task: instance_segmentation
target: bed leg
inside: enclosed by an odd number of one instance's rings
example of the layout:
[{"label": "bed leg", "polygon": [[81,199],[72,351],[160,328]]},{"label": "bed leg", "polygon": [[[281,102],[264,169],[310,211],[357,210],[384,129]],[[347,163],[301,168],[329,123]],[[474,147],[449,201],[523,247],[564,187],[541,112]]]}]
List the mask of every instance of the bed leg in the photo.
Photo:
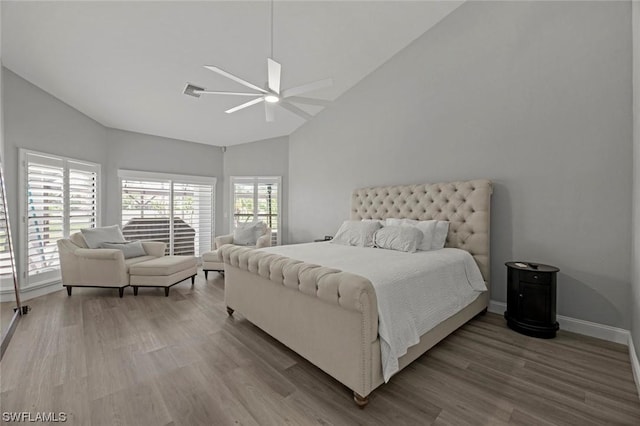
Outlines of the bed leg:
[{"label": "bed leg", "polygon": [[229,316],[232,316],[234,312],[234,309],[231,308],[227,306],[226,309]]},{"label": "bed leg", "polygon": [[487,313],[488,309],[489,308],[484,308],[479,314],[480,316],[484,316]]},{"label": "bed leg", "polygon": [[363,408],[368,404],[369,400],[368,401],[368,396],[364,397],[360,395],[354,391],[353,396],[353,398],[358,407],[362,409]]}]

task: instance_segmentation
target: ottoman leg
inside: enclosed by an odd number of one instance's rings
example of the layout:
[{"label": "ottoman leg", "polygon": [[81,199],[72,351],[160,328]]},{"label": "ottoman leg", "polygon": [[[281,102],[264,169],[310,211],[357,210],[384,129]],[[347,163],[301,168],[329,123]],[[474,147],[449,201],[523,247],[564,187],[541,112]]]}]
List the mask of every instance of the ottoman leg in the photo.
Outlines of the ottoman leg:
[{"label": "ottoman leg", "polygon": [[170,287],[165,287],[165,297],[168,297],[169,295]]},{"label": "ottoman leg", "polygon": [[205,278],[205,280],[208,280],[208,270],[204,270]]},{"label": "ottoman leg", "polygon": [[232,316],[234,312],[234,309],[231,308],[227,306],[226,309],[229,316]]},{"label": "ottoman leg", "polygon": [[67,286],[66,288],[68,296],[71,296],[72,292],[72,286]]},{"label": "ottoman leg", "polygon": [[139,287],[135,286],[133,288],[134,296],[137,296],[138,295],[138,291]]},{"label": "ottoman leg", "polygon": [[119,293],[119,297],[122,298],[124,294],[124,287],[121,287],[118,289]]},{"label": "ottoman leg", "polygon": [[196,275],[193,275],[191,278],[192,287],[195,283],[195,279]]}]

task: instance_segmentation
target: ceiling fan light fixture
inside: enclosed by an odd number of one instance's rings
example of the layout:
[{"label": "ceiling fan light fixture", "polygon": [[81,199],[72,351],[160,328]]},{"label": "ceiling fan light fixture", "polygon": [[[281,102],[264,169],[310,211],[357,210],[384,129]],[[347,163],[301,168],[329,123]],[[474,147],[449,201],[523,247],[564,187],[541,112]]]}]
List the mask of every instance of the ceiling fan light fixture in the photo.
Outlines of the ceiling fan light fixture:
[{"label": "ceiling fan light fixture", "polygon": [[277,95],[271,94],[267,95],[264,98],[265,101],[271,103],[276,103],[280,101],[280,99]]}]

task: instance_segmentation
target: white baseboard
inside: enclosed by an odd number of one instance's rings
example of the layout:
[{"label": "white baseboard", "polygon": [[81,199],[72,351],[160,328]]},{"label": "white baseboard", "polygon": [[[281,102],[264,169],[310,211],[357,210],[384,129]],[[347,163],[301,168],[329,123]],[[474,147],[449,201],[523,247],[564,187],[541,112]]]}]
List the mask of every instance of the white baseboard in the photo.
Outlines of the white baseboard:
[{"label": "white baseboard", "polygon": [[[20,289],[20,298],[22,302],[36,297],[42,296],[57,291],[64,289],[62,288],[60,281],[36,285],[29,287]],[[13,288],[1,290],[0,293],[0,302],[11,302],[15,301],[15,293]]]},{"label": "white baseboard", "polygon": [[629,353],[632,370],[635,383],[638,391],[638,395],[640,395],[640,362],[637,355],[633,340],[631,335],[629,335],[629,341],[628,339],[629,349]]},{"label": "white baseboard", "polygon": [[[613,342],[628,345],[629,343],[630,334],[628,330],[569,317],[557,315],[557,319],[561,330],[572,332]],[[503,315],[506,309],[506,303],[491,300],[487,311]]]}]

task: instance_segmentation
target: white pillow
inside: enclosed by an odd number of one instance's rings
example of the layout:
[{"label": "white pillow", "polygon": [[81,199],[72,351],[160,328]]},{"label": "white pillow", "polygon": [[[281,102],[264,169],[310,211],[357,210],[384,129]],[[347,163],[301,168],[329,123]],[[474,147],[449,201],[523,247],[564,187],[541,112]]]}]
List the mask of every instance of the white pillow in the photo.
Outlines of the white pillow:
[{"label": "white pillow", "polygon": [[417,220],[407,219],[406,219],[389,218],[385,220],[384,226],[410,226],[415,225],[419,222]]},{"label": "white pillow", "polygon": [[[423,236],[417,250],[426,251],[432,250],[435,232],[438,221],[434,220],[419,221],[410,219],[400,219],[390,218],[385,220],[385,226],[394,226],[415,227],[422,232]],[[446,239],[446,232],[445,237]]]},{"label": "white pillow", "polygon": [[234,229],[233,236],[233,244],[237,245],[252,246],[256,245],[258,239],[262,234],[263,236],[266,225],[262,221],[251,223],[238,225],[236,229]]},{"label": "white pillow", "polygon": [[141,241],[132,241],[125,243],[102,243],[100,247],[108,249],[117,249],[122,251],[125,259],[133,258],[135,257],[146,256],[147,254],[143,246]]},{"label": "white pillow", "polygon": [[125,239],[118,225],[96,228],[81,229],[82,234],[88,247],[92,249],[100,248],[102,243],[126,243]]},{"label": "white pillow", "polygon": [[437,226],[438,221],[434,220],[428,220],[426,221],[419,221],[415,226],[423,235],[422,240],[417,250],[426,251],[432,250],[435,233]]},{"label": "white pillow", "polygon": [[437,221],[431,248],[435,250],[444,248],[446,241],[447,236],[449,227],[449,221]]},{"label": "white pillow", "polygon": [[392,226],[386,226],[376,231],[374,237],[375,246],[379,248],[414,253],[420,244],[423,238],[423,234],[417,227],[409,226]]},{"label": "white pillow", "polygon": [[338,244],[365,247],[373,247],[374,243],[374,235],[377,230],[381,228],[379,221],[372,221],[367,220],[363,221],[344,221],[331,242]]}]

